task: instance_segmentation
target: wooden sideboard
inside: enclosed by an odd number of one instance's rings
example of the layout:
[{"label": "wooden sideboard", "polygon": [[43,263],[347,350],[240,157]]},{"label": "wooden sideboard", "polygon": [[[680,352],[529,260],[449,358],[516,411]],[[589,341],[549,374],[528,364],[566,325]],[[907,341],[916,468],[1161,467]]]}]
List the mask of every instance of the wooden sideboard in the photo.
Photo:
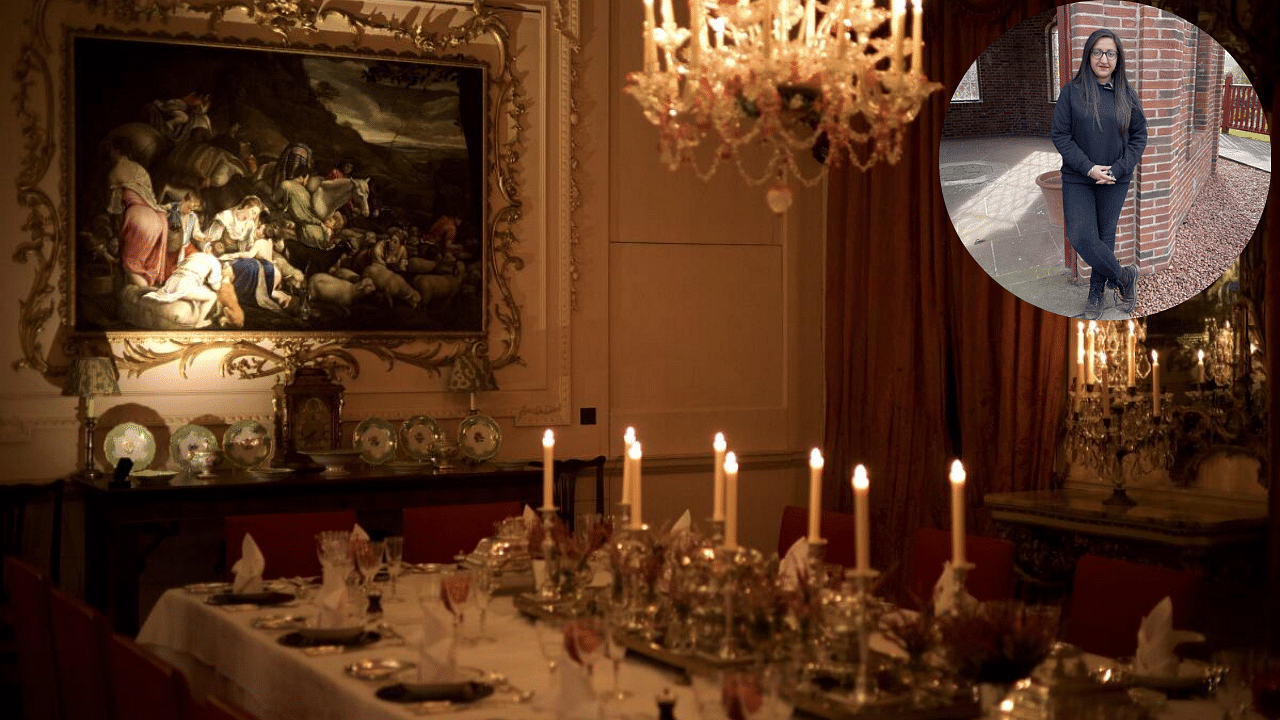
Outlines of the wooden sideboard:
[{"label": "wooden sideboard", "polygon": [[199,484],[178,484],[109,489],[105,482],[71,481],[71,494],[83,502],[85,522],[84,534],[85,594],[88,601],[111,617],[117,631],[132,634],[138,629],[138,583],[149,554],[166,539],[176,534],[184,521],[207,520],[239,514],[299,512],[352,509],[371,532],[397,532],[400,512],[404,507],[495,502],[513,500],[536,506],[541,502],[541,472],[536,469],[502,469],[489,465],[425,474],[395,474],[372,466],[337,478],[318,473],[296,473],[268,478],[244,472],[226,472]]}]

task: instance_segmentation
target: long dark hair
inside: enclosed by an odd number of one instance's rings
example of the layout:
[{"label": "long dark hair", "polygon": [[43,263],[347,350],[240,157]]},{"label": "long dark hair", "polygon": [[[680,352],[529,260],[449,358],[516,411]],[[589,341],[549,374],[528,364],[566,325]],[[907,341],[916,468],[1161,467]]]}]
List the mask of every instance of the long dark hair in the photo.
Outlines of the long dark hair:
[{"label": "long dark hair", "polygon": [[1108,29],[1098,29],[1089,36],[1085,43],[1080,65],[1071,82],[1076,86],[1078,96],[1082,98],[1086,106],[1091,109],[1099,130],[1103,130],[1103,124],[1098,111],[1099,83],[1090,61],[1093,48],[1101,38],[1109,38],[1115,43],[1117,55],[1111,80],[1115,99],[1115,117],[1117,132],[1123,135],[1127,133],[1133,106],[1141,107],[1135,90],[1129,85],[1125,71],[1125,56],[1122,42],[1113,31]]}]

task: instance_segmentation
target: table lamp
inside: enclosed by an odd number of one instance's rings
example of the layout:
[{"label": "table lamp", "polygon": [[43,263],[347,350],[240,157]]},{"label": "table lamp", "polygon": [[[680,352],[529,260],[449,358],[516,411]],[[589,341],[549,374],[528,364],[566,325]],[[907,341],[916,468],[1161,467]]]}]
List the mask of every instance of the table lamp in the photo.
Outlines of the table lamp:
[{"label": "table lamp", "polygon": [[497,390],[498,388],[487,352],[487,342],[477,342],[468,351],[458,355],[455,359],[448,380],[447,388],[451,392],[470,392],[470,406],[469,415],[477,412],[475,397],[476,392]]},{"label": "table lamp", "polygon": [[80,476],[88,480],[96,480],[104,475],[95,466],[93,460],[93,442],[96,419],[94,411],[94,397],[119,395],[118,374],[112,357],[89,356],[75,358],[72,363],[62,389],[62,395],[81,397],[84,401],[85,419],[84,468]]}]

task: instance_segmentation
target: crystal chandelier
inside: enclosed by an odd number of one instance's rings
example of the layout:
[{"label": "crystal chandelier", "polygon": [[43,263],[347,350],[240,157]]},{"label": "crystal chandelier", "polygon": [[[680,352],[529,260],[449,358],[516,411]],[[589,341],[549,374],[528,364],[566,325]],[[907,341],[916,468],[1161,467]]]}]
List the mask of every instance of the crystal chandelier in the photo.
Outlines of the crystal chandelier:
[{"label": "crystal chandelier", "polygon": [[[644,0],[644,69],[628,75],[626,90],[638,100],[647,119],[658,127],[660,158],[671,170],[688,163],[705,182],[723,161],[733,162],[751,186],[772,182],[766,195],[771,209],[781,214],[791,203],[790,176],[810,188],[821,179],[827,165],[838,166],[846,162],[865,170],[882,160],[894,165],[901,156],[904,125],[914,120],[925,98],[943,86],[923,76],[921,46],[922,0],[912,0],[912,34],[905,37],[906,0],[891,0],[890,8],[878,7],[875,0],[689,0],[690,29],[678,26],[671,0],[661,0],[661,25],[655,17],[654,0]],[[742,157],[745,146],[763,145],[767,158],[762,169],[749,167]],[[695,148],[714,135],[716,145],[704,162],[695,158]],[[796,153],[810,154],[819,164],[815,171],[803,172]]]}]

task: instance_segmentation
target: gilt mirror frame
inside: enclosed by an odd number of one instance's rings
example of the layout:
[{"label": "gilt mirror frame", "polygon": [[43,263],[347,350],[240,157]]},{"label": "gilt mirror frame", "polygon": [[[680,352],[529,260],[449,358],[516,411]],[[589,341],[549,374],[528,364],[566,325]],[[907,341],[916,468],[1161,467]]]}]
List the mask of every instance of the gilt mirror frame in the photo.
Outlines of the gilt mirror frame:
[{"label": "gilt mirror frame", "polygon": [[[355,379],[370,355],[387,369],[408,365],[440,377],[459,356],[486,353],[494,370],[531,363],[522,352],[526,315],[532,305],[545,332],[545,391],[517,399],[507,410],[519,424],[568,422],[570,315],[575,305],[575,210],[578,204],[573,118],[578,24],[578,0],[439,1],[403,0],[32,0],[14,77],[18,87],[15,99],[21,132],[18,196],[26,238],[19,242],[12,259],[31,268],[31,285],[19,302],[19,357],[12,365],[57,379],[71,357],[92,343],[95,353],[111,352],[122,372],[135,376],[168,365],[182,375],[206,353],[220,353],[220,374],[240,378],[290,377],[300,367],[312,364]],[[487,179],[483,215],[483,331],[467,333],[200,331],[112,331],[88,334],[75,332],[73,257],[76,246],[70,117],[74,112],[70,49],[74,38],[94,35],[259,50],[310,53],[396,62],[459,63],[487,68],[484,168]],[[515,25],[535,47],[518,52],[512,45]],[[521,283],[540,289],[531,302],[512,290]]]}]

